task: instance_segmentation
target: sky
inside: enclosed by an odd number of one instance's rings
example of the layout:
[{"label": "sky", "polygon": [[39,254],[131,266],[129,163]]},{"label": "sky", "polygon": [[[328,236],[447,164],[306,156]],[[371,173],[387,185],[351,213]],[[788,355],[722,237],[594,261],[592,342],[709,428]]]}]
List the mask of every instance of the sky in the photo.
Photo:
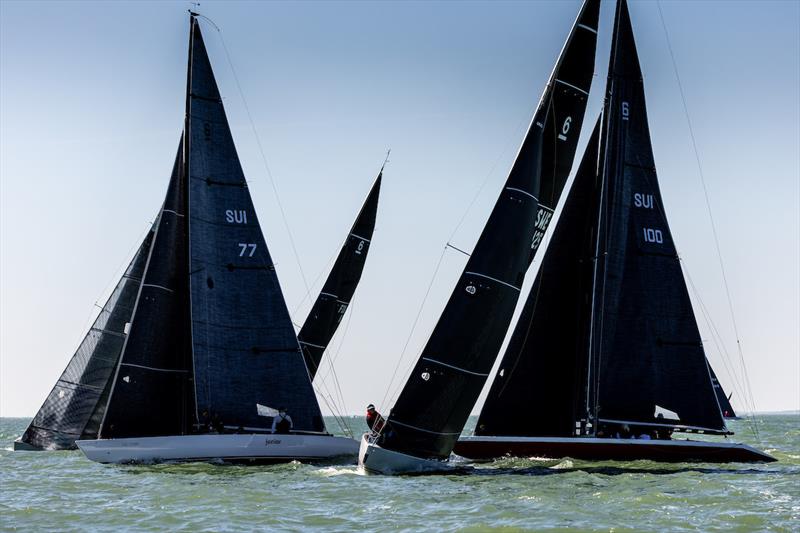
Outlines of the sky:
[{"label": "sky", "polygon": [[[203,22],[203,30],[244,170],[294,323],[301,325],[389,148],[376,229],[362,281],[319,374],[318,392],[340,412],[357,414],[371,401],[387,412],[437,319],[465,263],[464,255],[444,248],[447,242],[470,251],[502,186],[539,97],[580,5],[577,0],[520,2],[201,2],[199,9],[222,30]],[[53,386],[153,219],[163,199],[183,121],[189,2],[18,2],[0,1],[0,416],[32,416]],[[662,1],[661,5],[697,146],[733,306],[734,328],[684,106],[656,2],[632,1],[630,9],[644,76],[653,146],[665,206],[683,263],[697,291],[692,294],[709,358],[738,410],[749,410],[738,340],[757,411],[800,409],[800,1]],[[592,125],[602,104],[614,4],[602,6],[596,68],[585,122]],[[716,344],[699,308],[701,300],[723,342]],[[581,153],[589,132],[582,132]]]}]

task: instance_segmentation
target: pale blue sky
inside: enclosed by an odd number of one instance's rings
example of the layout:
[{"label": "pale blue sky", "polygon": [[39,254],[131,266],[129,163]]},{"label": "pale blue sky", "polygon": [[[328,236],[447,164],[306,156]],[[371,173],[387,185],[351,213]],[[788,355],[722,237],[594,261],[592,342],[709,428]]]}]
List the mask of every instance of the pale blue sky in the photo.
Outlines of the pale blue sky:
[{"label": "pale blue sky", "polygon": [[[471,249],[505,176],[554,62],[579,7],[578,0],[526,2],[276,3],[203,1],[200,8],[222,31],[279,192],[309,284],[329,267],[389,147],[393,154],[386,170],[376,230],[366,269],[341,335],[333,343],[345,412],[360,413],[369,401],[388,411],[386,390],[443,247],[484,180],[486,185],[451,242],[462,249]],[[97,301],[101,304],[162,202],[182,124],[187,44],[187,2],[0,2],[0,415],[33,415],[85,334]],[[757,410],[800,408],[800,264],[800,2],[663,2],[662,6],[686,96],[714,212]],[[630,8],[644,72],[655,157],[671,227],[684,261],[732,356],[737,352],[707,213],[680,97],[656,3],[633,1]],[[204,32],[244,169],[295,322],[302,323],[308,310],[305,288],[219,34],[206,24]],[[398,386],[434,324],[466,259],[448,251],[393,385]],[[599,111],[607,64],[613,1],[602,8],[596,77],[586,121],[591,124]],[[732,377],[701,319],[710,358],[727,390],[742,377],[736,360]],[[735,392],[734,407],[746,407]],[[334,388],[329,377],[323,395]]]}]

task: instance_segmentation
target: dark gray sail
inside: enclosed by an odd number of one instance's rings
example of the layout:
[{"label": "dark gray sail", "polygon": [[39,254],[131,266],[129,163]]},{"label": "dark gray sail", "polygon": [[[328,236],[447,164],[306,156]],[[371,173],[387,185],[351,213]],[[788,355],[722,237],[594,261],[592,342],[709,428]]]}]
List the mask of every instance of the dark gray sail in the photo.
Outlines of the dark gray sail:
[{"label": "dark gray sail", "polygon": [[209,417],[219,419],[225,426],[258,428],[271,427],[271,420],[258,415],[258,405],[274,408],[286,407],[297,430],[324,431],[320,410],[265,240],[260,227],[233,141],[220,95],[197,21],[192,16],[188,98],[187,147],[190,280],[193,359],[197,414],[201,424]]},{"label": "dark gray sail", "polygon": [[114,379],[106,411],[99,434],[100,438],[157,436],[182,434],[192,427],[191,363],[187,270],[186,205],[184,163],[185,136],[174,165],[166,197],[156,223],[156,230],[148,258],[129,331]]},{"label": "dark gray sail", "polygon": [[650,139],[642,76],[626,2],[619,0],[617,8],[607,90],[601,202],[598,230],[598,266],[594,280],[593,311],[590,326],[589,417],[600,422],[662,423],[700,428],[712,432],[727,432],[711,381],[700,336],[660,193]]},{"label": "dark gray sail", "polygon": [[96,438],[109,390],[112,377],[118,361],[126,334],[126,326],[130,321],[154,233],[154,227],[145,237],[131,261],[62,374],[20,439],[21,447],[16,442],[14,447],[54,450],[76,449],[75,440]]},{"label": "dark gray sail", "polygon": [[594,70],[600,0],[586,0],[567,39],[552,75],[546,100],[549,110],[543,134],[542,163],[539,203],[529,261],[532,262],[552,217],[572,167],[579,137],[581,131]]},{"label": "dark gray sail", "polygon": [[595,243],[594,236],[598,205],[598,167],[600,123],[598,119],[522,312],[515,328],[479,417],[475,435],[543,436],[573,436],[576,422],[585,412],[583,393],[585,386],[589,304],[592,285],[592,268]]},{"label": "dark gray sail", "polygon": [[708,366],[712,382],[719,405],[724,418],[736,419],[738,417],[730,402],[731,395],[727,395],[721,385],[714,371],[709,362],[708,361]]},{"label": "dark gray sail", "polygon": [[298,335],[309,374],[313,381],[326,348],[338,327],[360,280],[370,246],[375,224],[382,173],[382,168],[370,192],[357,217],[322,289]]},{"label": "dark gray sail", "polygon": [[[539,210],[539,196],[543,190],[552,204],[562,186],[550,183],[542,189],[543,147],[555,145],[544,140],[545,131],[554,136],[556,127],[563,127],[564,122],[554,106],[555,97],[571,103],[572,120],[582,120],[591,72],[591,63],[587,74],[569,72],[571,83],[560,78],[562,57],[556,67],[521,147],[505,185],[459,280],[442,314],[394,407],[383,431],[382,447],[419,457],[444,459],[448,457],[486,380],[509,325],[531,257],[532,242],[534,252],[539,243],[533,239],[537,229],[531,226]],[[595,36],[598,2],[592,0],[583,7],[588,10],[586,22],[593,21],[594,26],[582,25],[583,10],[570,35],[580,32]],[[563,175],[552,169],[561,165],[560,158],[549,159],[548,181]],[[579,129],[569,132],[567,128],[569,144],[576,140]],[[572,82],[585,84],[575,88]]]}]

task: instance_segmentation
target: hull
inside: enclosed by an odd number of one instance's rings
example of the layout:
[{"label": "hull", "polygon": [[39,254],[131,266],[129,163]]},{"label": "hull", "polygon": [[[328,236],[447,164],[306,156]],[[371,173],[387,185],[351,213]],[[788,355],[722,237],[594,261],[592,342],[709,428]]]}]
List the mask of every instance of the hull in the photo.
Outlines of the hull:
[{"label": "hull", "polygon": [[196,435],[90,440],[77,441],[78,448],[91,460],[102,463],[136,463],[220,461],[250,463],[276,463],[294,461],[312,461],[339,458],[354,460],[358,451],[358,442],[352,439],[327,435],[281,434],[224,434],[220,435]]},{"label": "hull", "polygon": [[38,447],[27,443],[20,440],[15,440],[13,443],[13,451],[45,451],[45,448]]},{"label": "hull", "polygon": [[368,473],[389,475],[452,473],[458,470],[445,462],[420,458],[394,451],[385,449],[374,443],[370,443],[369,434],[363,434],[359,451],[359,468]]},{"label": "hull", "polygon": [[617,460],[621,461],[648,460],[662,462],[712,462],[716,463],[739,462],[772,462],[776,459],[747,445],[738,443],[679,440],[646,440],[579,437],[568,438],[548,437],[462,437],[456,444],[454,453],[470,459],[486,460],[506,456],[559,458],[567,457],[588,460]]}]

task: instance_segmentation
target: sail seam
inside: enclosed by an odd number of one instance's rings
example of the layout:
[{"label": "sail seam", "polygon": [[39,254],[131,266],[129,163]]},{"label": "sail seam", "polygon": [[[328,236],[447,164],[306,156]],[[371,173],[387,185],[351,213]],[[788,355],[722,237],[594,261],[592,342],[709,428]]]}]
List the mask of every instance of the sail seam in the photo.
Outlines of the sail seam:
[{"label": "sail seam", "polygon": [[162,212],[166,212],[171,213],[179,217],[183,217],[186,215],[182,214],[181,214],[176,211],[169,209],[163,209]]},{"label": "sail seam", "polygon": [[326,346],[323,346],[308,342],[307,341],[299,340],[300,345],[301,344],[310,346],[321,349],[326,349]]},{"label": "sail seam", "polygon": [[360,235],[354,233],[350,233],[350,235],[362,240],[368,243],[371,243],[371,240],[360,236]]},{"label": "sail seam", "polygon": [[426,357],[422,357],[422,360],[427,361],[446,367],[463,372],[469,374],[482,377],[485,377],[489,375],[488,373],[481,373],[475,372],[459,367],[452,365],[430,358]]},{"label": "sail seam", "polygon": [[595,34],[597,34],[597,29],[591,27],[583,24],[577,24],[577,27],[587,30]]},{"label": "sail seam", "polygon": [[514,289],[520,293],[521,289],[513,285],[493,277],[483,274],[475,272],[468,271],[463,274],[468,275],[472,275],[481,277],[492,280]]},{"label": "sail seam", "polygon": [[90,327],[90,331],[107,334],[123,338],[126,336],[123,333],[117,332],[111,330],[98,328],[94,327]]},{"label": "sail seam", "polygon": [[426,429],[400,422],[395,419],[390,421],[391,424],[395,424],[406,427],[416,430],[428,433],[442,435],[460,435],[462,432],[439,432]]},{"label": "sail seam", "polygon": [[160,285],[154,284],[143,283],[141,287],[149,287],[158,288],[166,291],[171,293],[175,292],[173,290],[166,287]]},{"label": "sail seam", "polygon": [[176,369],[166,369],[147,366],[130,363],[121,363],[120,367],[121,366],[125,366],[139,368],[149,370],[164,372],[184,373],[188,373],[188,370]]},{"label": "sail seam", "polygon": [[320,295],[324,295],[336,299],[338,298],[338,295],[326,292],[322,291],[324,292],[320,292]]},{"label": "sail seam", "polygon": [[589,92],[576,86],[562,80],[558,79],[554,80],[558,83],[565,85],[578,91],[588,96]]}]

